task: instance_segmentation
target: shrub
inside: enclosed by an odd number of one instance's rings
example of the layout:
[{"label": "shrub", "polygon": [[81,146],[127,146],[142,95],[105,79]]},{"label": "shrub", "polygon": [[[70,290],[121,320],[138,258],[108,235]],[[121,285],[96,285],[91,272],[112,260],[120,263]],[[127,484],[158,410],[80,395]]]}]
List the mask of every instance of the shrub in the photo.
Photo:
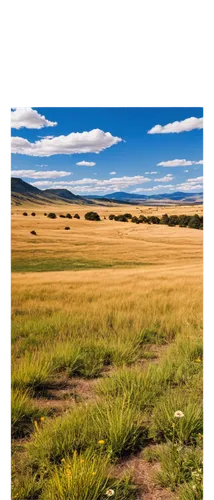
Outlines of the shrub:
[{"label": "shrub", "polygon": [[171,226],[175,226],[179,224],[179,217],[176,215],[171,215],[170,214],[169,219],[168,225]]},{"label": "shrub", "polygon": [[160,222],[160,221],[159,217],[155,216],[150,216],[149,218],[148,216],[148,221],[153,224],[159,224]]},{"label": "shrub", "polygon": [[179,217],[179,221],[178,222],[180,227],[187,227],[191,218],[191,216],[184,215],[180,215]]},{"label": "shrub", "polygon": [[201,221],[201,219],[196,213],[195,215],[191,217],[189,221],[188,226],[190,228],[201,229],[199,228],[203,227],[203,218]]},{"label": "shrub", "polygon": [[164,224],[168,225],[169,223],[169,216],[167,214],[163,214],[160,220],[160,223],[163,224]]},{"label": "shrub", "polygon": [[61,218],[65,218],[67,216],[63,215],[58,216]]},{"label": "shrub", "polygon": [[46,353],[40,352],[35,352],[32,354],[28,354],[21,358],[20,361],[13,366],[12,375],[12,386],[15,388],[20,388],[25,389],[30,388],[34,390],[45,386],[50,383],[51,377],[54,370],[53,363],[50,357]]},{"label": "shrub", "polygon": [[110,214],[109,216],[109,220],[115,220],[115,215],[114,214]]},{"label": "shrub", "polygon": [[128,222],[128,219],[124,216],[126,215],[117,215],[119,216],[115,216],[115,221]]},{"label": "shrub", "polygon": [[129,213],[125,213],[124,216],[125,217],[128,219],[132,219],[132,214]]},{"label": "shrub", "polygon": [[148,222],[148,218],[146,216],[142,215],[139,216],[139,221],[142,223],[147,223]]},{"label": "shrub", "polygon": [[28,214],[29,213],[25,212],[24,211],[23,216],[28,216]]},{"label": "shrub", "polygon": [[48,216],[48,218],[55,219],[57,218],[56,214],[54,213],[49,213]]},{"label": "shrub", "polygon": [[74,217],[74,218],[79,219],[80,219],[80,218],[79,214],[75,214]]},{"label": "shrub", "polygon": [[96,221],[100,221],[100,215],[99,217],[98,213],[94,212],[89,212],[85,214],[85,219],[87,220]]},{"label": "shrub", "polygon": [[132,216],[131,222],[133,223],[137,223],[138,225],[140,221],[139,221],[138,217],[134,216],[133,218]]},{"label": "shrub", "polygon": [[44,213],[44,216],[47,216],[47,213]]},{"label": "shrub", "polygon": [[36,231],[34,230],[33,229],[30,233],[30,234],[35,235],[37,235]]},{"label": "shrub", "polygon": [[72,217],[70,213],[68,213],[68,215],[67,213],[65,217],[69,219],[72,219]]},{"label": "shrub", "polygon": [[63,229],[68,230],[70,230],[70,228],[71,227],[67,226]]},{"label": "shrub", "polygon": [[32,211],[31,216],[36,216],[36,214],[37,213],[33,212]]}]

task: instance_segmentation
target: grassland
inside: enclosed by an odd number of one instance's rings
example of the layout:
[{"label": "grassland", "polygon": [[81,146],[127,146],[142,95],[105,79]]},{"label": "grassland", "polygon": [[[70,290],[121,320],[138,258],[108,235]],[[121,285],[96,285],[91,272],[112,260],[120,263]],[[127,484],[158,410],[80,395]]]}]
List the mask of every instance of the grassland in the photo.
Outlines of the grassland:
[{"label": "grassland", "polygon": [[[108,220],[108,215],[127,212],[149,215],[202,213],[202,207],[96,207],[103,220],[99,222],[84,221],[86,207],[64,207],[12,207],[12,425],[13,441],[12,498],[20,500],[101,500],[111,495],[112,489],[117,500],[140,499],[144,500],[171,499],[189,500],[202,499],[202,232],[187,228],[123,223]],[[80,220],[57,219],[51,220],[43,215],[51,211],[57,214],[80,213]],[[185,415],[179,418],[174,415],[179,410]],[[37,236],[30,235],[30,230],[36,230]],[[24,210],[29,213],[28,218],[22,215]],[[70,225],[70,231],[63,230],[66,225]],[[35,218],[30,215],[31,211],[37,212]]]}]

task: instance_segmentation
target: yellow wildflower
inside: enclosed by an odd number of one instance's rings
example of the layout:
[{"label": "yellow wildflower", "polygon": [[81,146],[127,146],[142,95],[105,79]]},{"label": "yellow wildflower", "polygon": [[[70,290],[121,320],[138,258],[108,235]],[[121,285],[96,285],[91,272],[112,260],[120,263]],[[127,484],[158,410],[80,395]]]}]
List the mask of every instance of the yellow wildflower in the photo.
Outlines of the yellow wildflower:
[{"label": "yellow wildflower", "polygon": [[97,442],[101,445],[102,445],[106,442],[104,440],[100,440]]},{"label": "yellow wildflower", "polygon": [[198,357],[195,361],[195,362],[200,363],[201,361],[200,357]]},{"label": "yellow wildflower", "polygon": [[92,471],[92,475],[96,475],[96,474],[95,470],[93,473]]},{"label": "yellow wildflower", "polygon": [[39,419],[42,421],[46,420],[45,419],[45,417],[43,416]]}]

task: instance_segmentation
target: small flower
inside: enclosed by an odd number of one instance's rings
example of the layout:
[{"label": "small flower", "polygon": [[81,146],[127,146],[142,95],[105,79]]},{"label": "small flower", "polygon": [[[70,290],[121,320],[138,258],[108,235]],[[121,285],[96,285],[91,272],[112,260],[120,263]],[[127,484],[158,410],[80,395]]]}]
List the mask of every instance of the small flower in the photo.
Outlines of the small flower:
[{"label": "small flower", "polygon": [[81,463],[85,463],[83,462],[86,460],[82,459],[80,461]]},{"label": "small flower", "polygon": [[106,442],[104,440],[100,440],[99,439],[98,444],[102,445]]},{"label": "small flower", "polygon": [[115,495],[115,491],[112,489],[108,489],[106,492],[106,496],[109,497],[111,497]]},{"label": "small flower", "polygon": [[46,420],[45,419],[45,417],[43,416],[39,419],[42,421]]},{"label": "small flower", "polygon": [[92,473],[93,476],[96,475],[96,472],[95,471],[93,472]]},{"label": "small flower", "polygon": [[184,417],[184,413],[181,411],[179,410],[174,413],[174,418],[180,418]]},{"label": "small flower", "polygon": [[195,361],[195,362],[200,363],[201,361],[200,357],[198,357]]},{"label": "small flower", "polygon": [[65,462],[65,458],[63,458],[62,457],[61,462]]}]

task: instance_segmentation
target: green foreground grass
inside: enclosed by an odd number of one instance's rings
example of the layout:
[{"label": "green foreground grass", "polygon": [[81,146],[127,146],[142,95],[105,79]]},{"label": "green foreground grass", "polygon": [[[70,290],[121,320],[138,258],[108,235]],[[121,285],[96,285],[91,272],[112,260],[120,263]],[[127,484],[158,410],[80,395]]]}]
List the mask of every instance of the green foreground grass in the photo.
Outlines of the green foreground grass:
[{"label": "green foreground grass", "polygon": [[48,258],[38,257],[34,259],[18,258],[13,258],[11,264],[11,272],[47,272],[60,271],[77,270],[97,269],[120,268],[125,268],[141,266],[150,265],[149,263],[124,261],[103,261],[80,259],[64,258],[61,255],[60,258]]}]

